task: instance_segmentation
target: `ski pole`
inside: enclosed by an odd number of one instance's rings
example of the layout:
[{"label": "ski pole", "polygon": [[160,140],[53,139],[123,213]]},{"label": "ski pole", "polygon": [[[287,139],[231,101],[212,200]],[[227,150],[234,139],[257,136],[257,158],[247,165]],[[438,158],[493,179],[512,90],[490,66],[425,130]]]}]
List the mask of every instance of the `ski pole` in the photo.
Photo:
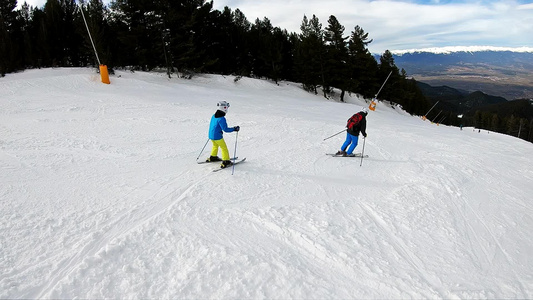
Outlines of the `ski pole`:
[{"label": "ski pole", "polygon": [[347,130],[345,129],[331,136],[324,139],[322,140],[324,141],[333,137]]},{"label": "ski pole", "polygon": [[209,137],[202,149],[196,160],[198,160],[201,155],[203,152],[206,146],[209,141]]},{"label": "ski pole", "polygon": [[237,146],[238,134],[238,130],[236,134],[235,146],[233,159],[232,174],[233,176],[235,167],[236,155]]},{"label": "ski pole", "polygon": [[363,147],[362,150],[361,159],[360,168],[362,165],[364,155],[364,151],[366,139],[366,137],[364,137]]}]

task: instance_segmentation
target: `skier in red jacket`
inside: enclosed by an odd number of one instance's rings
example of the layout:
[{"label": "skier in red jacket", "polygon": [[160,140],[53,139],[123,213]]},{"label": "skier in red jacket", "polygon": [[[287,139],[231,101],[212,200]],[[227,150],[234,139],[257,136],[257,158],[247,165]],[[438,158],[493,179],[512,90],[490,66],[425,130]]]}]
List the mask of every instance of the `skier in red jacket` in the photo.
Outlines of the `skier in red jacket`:
[{"label": "skier in red jacket", "polygon": [[368,108],[363,107],[360,112],[355,114],[348,120],[347,125],[347,132],[346,139],[341,148],[335,155],[352,157],[355,156],[353,152],[356,147],[358,143],[358,137],[361,132],[365,139],[366,137],[366,117],[368,114]]}]

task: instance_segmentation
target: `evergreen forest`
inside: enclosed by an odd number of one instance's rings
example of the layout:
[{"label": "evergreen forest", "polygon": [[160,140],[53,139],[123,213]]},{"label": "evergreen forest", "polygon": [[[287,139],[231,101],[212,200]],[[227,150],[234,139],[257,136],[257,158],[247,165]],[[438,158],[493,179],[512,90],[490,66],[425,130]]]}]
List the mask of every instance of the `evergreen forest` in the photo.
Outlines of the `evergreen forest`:
[{"label": "evergreen forest", "polygon": [[[267,17],[250,22],[239,9],[233,10],[225,6],[224,11],[214,10],[212,1],[194,0],[114,0],[107,6],[100,0],[79,1],[69,0],[48,0],[42,8],[32,7],[25,3],[17,8],[17,0],[0,0],[0,75],[30,68],[57,67],[81,67],[105,64],[111,70],[119,68],[148,71],[165,69],[169,76],[177,75],[191,78],[196,73],[211,73],[269,79],[276,82],[283,80],[298,82],[308,91],[330,97],[336,87],[342,102],[346,92],[360,94],[367,98],[372,98],[390,73],[388,83],[379,94],[380,98],[389,100],[418,116],[424,113],[430,105],[412,79],[408,79],[406,73],[395,66],[391,53],[386,50],[378,63],[366,47],[372,41],[364,30],[358,26],[348,32],[335,16],[331,15],[324,26],[315,15],[309,18],[303,15],[299,34],[272,25]],[[88,36],[84,16],[93,41]],[[98,53],[98,61],[93,49],[92,41]]]},{"label": "evergreen forest", "polygon": [[[409,78],[404,70],[396,67],[392,53],[387,50],[377,60],[366,47],[373,41],[360,25],[347,30],[332,14],[324,24],[315,16],[302,16],[300,32],[291,32],[273,25],[267,17],[250,22],[239,9],[225,8],[221,11],[213,9],[213,2],[202,0],[114,0],[107,6],[100,0],[48,0],[43,7],[33,7],[25,3],[18,6],[17,0],[0,0],[0,78],[6,74],[34,68],[65,67],[96,67],[100,64],[107,65],[111,73],[116,69],[151,71],[165,71],[169,77],[176,76],[191,78],[198,73],[209,73],[225,75],[235,75],[237,80],[243,76],[278,81],[283,80],[301,83],[303,88],[309,92],[344,101],[345,93],[357,93],[368,99],[372,98],[379,92],[378,99],[385,99],[395,106],[400,106],[412,115],[424,115],[433,104],[426,98],[413,78]],[[448,111],[448,117],[441,123],[457,126],[464,122]],[[380,89],[387,78],[387,83]]]}]

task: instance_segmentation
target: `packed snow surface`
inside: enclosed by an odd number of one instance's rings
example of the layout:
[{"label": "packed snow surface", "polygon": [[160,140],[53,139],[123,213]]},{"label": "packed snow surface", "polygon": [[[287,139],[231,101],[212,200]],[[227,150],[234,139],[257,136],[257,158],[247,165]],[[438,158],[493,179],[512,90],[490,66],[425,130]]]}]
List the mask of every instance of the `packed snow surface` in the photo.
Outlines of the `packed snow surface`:
[{"label": "packed snow surface", "polygon": [[[360,139],[356,152],[364,151],[370,158],[337,158],[324,155],[339,150],[345,133],[323,140],[343,130],[347,119],[368,103],[352,94],[345,103],[304,92],[298,84],[201,74],[191,80],[168,78],[165,74],[117,72],[110,85],[102,84],[92,69],[48,69],[12,74],[0,79],[0,197],[1,213],[0,298],[65,298],[282,299],[413,298],[480,299],[524,299],[533,297],[533,145],[511,136],[433,124],[380,102],[368,116],[367,140]],[[240,132],[224,135],[231,153],[248,160],[232,168],[214,173],[219,164],[196,164],[208,156],[212,145],[207,138],[209,122],[219,100],[231,102],[227,116],[228,126],[241,126]]]}]

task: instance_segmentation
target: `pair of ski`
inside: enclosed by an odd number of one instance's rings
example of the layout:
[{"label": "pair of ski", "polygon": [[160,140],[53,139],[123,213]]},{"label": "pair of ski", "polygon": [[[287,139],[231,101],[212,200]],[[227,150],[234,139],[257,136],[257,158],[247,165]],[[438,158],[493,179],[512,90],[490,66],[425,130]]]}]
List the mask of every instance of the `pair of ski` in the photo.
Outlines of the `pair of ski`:
[{"label": "pair of ski", "polygon": [[[231,169],[231,167],[245,161],[247,159],[245,158],[238,160],[238,157],[235,157],[230,159],[232,163],[232,165],[230,165],[224,168],[218,168],[213,170],[213,172],[217,172],[221,170],[227,169]],[[223,161],[199,161],[198,164],[212,163],[216,163],[216,162],[220,163]]]},{"label": "pair of ski", "polygon": [[[232,165],[227,166],[226,168],[218,168],[213,170],[213,172],[217,172],[224,169],[228,169],[233,165],[236,165],[245,161],[247,159],[245,158],[238,160],[237,161],[238,157],[237,157],[229,159],[232,161]],[[334,157],[338,157],[357,158],[361,158],[361,156],[364,158],[368,158],[368,155],[362,155],[362,153],[357,153],[353,156],[347,156],[339,155],[332,153],[327,153],[325,154]],[[211,163],[218,162],[222,162],[220,161],[212,161],[214,162],[208,161],[201,161],[196,163],[199,163],[197,164]]]},{"label": "pair of ski", "polygon": [[[362,154],[363,153],[357,153],[353,156],[348,156],[338,155],[334,153],[327,153],[325,154],[333,157],[338,157],[355,158],[361,158]],[[368,155],[363,155],[363,158],[368,158]]]}]

